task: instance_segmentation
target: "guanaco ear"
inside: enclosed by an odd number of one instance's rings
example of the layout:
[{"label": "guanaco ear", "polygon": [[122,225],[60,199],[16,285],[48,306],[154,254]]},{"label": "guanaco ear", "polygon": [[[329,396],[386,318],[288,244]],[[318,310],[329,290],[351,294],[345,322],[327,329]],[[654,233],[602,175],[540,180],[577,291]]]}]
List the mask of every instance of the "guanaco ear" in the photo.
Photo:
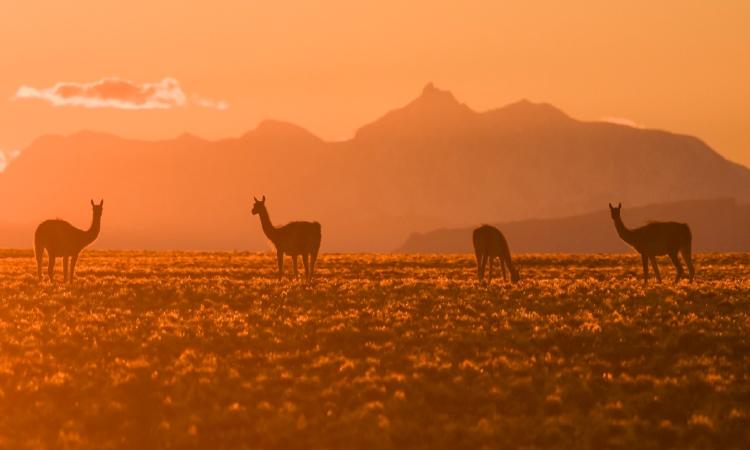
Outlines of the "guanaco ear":
[{"label": "guanaco ear", "polygon": [[91,205],[92,207],[96,205],[95,204],[92,198],[91,201],[90,199]]},{"label": "guanaco ear", "polygon": [[253,199],[255,202],[259,202],[259,200],[254,196],[253,195]]},{"label": "guanaco ear", "polygon": [[262,198],[261,202],[264,203],[266,199],[266,198],[265,194]]},{"label": "guanaco ear", "polygon": [[614,208],[611,203],[609,203],[609,207],[612,211]]},{"label": "guanaco ear", "polygon": [[617,208],[618,210],[621,209],[622,204],[620,203],[618,203],[618,207]]},{"label": "guanaco ear", "polygon": [[103,207],[104,200],[102,198],[99,205],[101,207]]}]

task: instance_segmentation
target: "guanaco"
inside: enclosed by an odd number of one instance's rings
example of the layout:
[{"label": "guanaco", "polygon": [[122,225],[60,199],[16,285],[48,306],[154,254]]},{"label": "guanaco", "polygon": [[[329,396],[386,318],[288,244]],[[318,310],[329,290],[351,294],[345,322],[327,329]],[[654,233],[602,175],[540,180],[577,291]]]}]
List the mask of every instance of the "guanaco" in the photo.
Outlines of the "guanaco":
[{"label": "guanaco", "polygon": [[263,232],[276,248],[277,253],[278,277],[281,278],[283,274],[283,258],[285,253],[292,257],[294,277],[297,278],[297,257],[301,255],[305,270],[305,278],[309,282],[312,278],[321,242],[321,225],[317,222],[295,221],[276,228],[271,221],[265,203],[267,197],[263,196],[261,201],[254,197],[254,204],[252,210],[252,215],[259,215]]},{"label": "guanaco", "polygon": [[609,204],[611,216],[618,234],[621,238],[641,255],[643,268],[644,284],[648,284],[648,264],[651,263],[658,282],[662,281],[655,256],[668,255],[676,269],[675,284],[684,276],[684,271],[678,257],[679,252],[687,264],[689,275],[689,280],[693,282],[695,270],[692,263],[691,250],[692,235],[689,227],[686,223],[670,222],[651,222],[639,228],[629,229],[625,226],[621,218],[621,202],[616,208]]},{"label": "guanaco", "polygon": [[507,281],[506,272],[506,265],[510,272],[511,282],[516,283],[519,279],[519,274],[512,262],[509,248],[506,240],[503,234],[495,227],[488,225],[483,225],[473,231],[473,242],[477,263],[478,278],[481,282],[484,276],[485,268],[489,259],[488,281],[492,280],[492,271],[493,259],[498,256],[504,280]]},{"label": "guanaco", "polygon": [[43,254],[46,249],[49,258],[48,267],[48,274],[50,281],[54,282],[54,272],[55,260],[58,256],[63,258],[64,282],[73,281],[76,265],[81,251],[99,236],[104,200],[97,204],[91,199],[92,213],[92,223],[88,230],[81,230],[60,219],[43,221],[37,228],[34,237],[34,247],[39,279],[42,280],[42,272]]}]

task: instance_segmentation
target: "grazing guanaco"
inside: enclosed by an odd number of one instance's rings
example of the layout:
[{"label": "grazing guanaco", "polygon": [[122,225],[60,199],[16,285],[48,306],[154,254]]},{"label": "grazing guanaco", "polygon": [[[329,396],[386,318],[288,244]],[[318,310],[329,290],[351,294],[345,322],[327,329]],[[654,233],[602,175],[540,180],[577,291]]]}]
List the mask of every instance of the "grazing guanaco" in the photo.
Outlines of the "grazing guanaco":
[{"label": "grazing guanaco", "polygon": [[48,274],[50,281],[54,282],[54,272],[55,260],[58,256],[63,258],[64,281],[73,281],[76,265],[81,251],[98,237],[100,230],[103,207],[103,200],[97,205],[91,199],[92,213],[92,223],[88,230],[81,230],[60,219],[43,221],[37,228],[34,237],[34,247],[39,279],[42,280],[42,270],[43,254],[46,249],[49,258],[48,267]]},{"label": "grazing guanaco", "polygon": [[692,263],[691,250],[692,235],[689,227],[686,223],[668,222],[651,222],[639,228],[629,229],[625,226],[621,218],[621,203],[616,208],[609,204],[612,219],[618,235],[641,255],[643,268],[644,284],[648,284],[648,264],[651,263],[658,281],[662,282],[655,256],[668,255],[676,269],[675,284],[684,276],[684,271],[678,257],[679,252],[687,264],[689,275],[689,281],[693,281],[695,271]]},{"label": "grazing guanaco", "polygon": [[502,233],[495,227],[487,225],[483,225],[473,231],[473,243],[477,262],[478,278],[481,282],[489,259],[488,281],[492,280],[492,271],[493,259],[497,256],[500,260],[500,266],[502,270],[503,278],[507,282],[506,271],[506,265],[510,272],[511,282],[516,283],[519,279],[519,274],[513,265],[508,245],[506,240]]},{"label": "grazing guanaco", "polygon": [[266,198],[264,195],[260,201],[254,197],[255,202],[252,209],[252,215],[259,215],[263,231],[267,238],[273,243],[277,252],[278,274],[280,279],[283,274],[283,258],[285,253],[292,257],[294,277],[297,278],[297,256],[301,255],[305,270],[305,278],[309,282],[312,278],[321,242],[321,225],[317,222],[295,221],[279,227],[274,227],[270,219],[265,203]]}]

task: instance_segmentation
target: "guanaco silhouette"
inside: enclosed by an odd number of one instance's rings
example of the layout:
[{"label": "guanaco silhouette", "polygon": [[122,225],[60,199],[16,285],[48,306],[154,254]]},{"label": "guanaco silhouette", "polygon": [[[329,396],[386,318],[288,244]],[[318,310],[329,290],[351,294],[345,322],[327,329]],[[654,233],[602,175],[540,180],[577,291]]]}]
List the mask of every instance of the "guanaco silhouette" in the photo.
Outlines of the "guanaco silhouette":
[{"label": "guanaco silhouette", "polygon": [[693,281],[695,271],[692,263],[691,250],[692,235],[689,227],[686,223],[668,222],[651,222],[639,228],[629,229],[625,226],[621,218],[621,203],[616,208],[609,204],[612,219],[618,234],[623,240],[641,254],[643,268],[644,284],[648,284],[648,264],[651,263],[658,282],[662,281],[655,256],[668,255],[676,269],[675,284],[684,276],[684,271],[678,257],[679,252],[687,264],[690,282]]},{"label": "guanaco silhouette", "polygon": [[492,271],[493,259],[497,257],[499,258],[504,281],[507,281],[506,272],[506,265],[510,273],[511,282],[516,283],[519,279],[519,274],[513,265],[508,244],[503,234],[495,227],[488,225],[483,225],[473,231],[473,242],[477,263],[478,277],[479,281],[483,280],[485,269],[489,259],[488,281],[492,280]]},{"label": "guanaco silhouette", "polygon": [[42,280],[42,272],[43,254],[46,249],[49,258],[48,267],[48,274],[50,281],[54,282],[54,272],[55,260],[58,256],[63,258],[64,282],[73,281],[75,269],[81,251],[99,236],[104,200],[97,204],[91,199],[92,213],[92,223],[88,230],[81,230],[62,220],[48,220],[43,222],[37,227],[34,237],[34,247],[39,279]]},{"label": "guanaco silhouette", "polygon": [[270,219],[265,203],[267,197],[263,196],[261,200],[253,197],[255,202],[252,209],[252,215],[259,215],[263,232],[275,247],[277,252],[278,274],[279,279],[283,276],[283,258],[286,253],[292,257],[294,278],[297,278],[297,257],[301,255],[305,270],[305,279],[309,282],[312,278],[321,242],[321,225],[317,222],[295,221],[280,227],[274,227]]}]

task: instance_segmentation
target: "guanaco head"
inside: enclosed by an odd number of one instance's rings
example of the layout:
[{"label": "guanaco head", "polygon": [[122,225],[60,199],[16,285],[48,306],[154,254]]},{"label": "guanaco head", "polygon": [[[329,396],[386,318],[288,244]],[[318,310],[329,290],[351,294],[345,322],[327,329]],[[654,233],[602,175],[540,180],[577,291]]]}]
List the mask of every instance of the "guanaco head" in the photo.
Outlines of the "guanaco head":
[{"label": "guanaco head", "polygon": [[259,214],[264,211],[265,211],[265,202],[266,198],[264,195],[261,200],[256,199],[258,198],[253,197],[254,201],[254,204],[252,210],[252,214],[255,215]]},{"label": "guanaco head", "polygon": [[611,216],[613,220],[619,220],[620,218],[620,213],[622,204],[620,203],[619,202],[617,207],[613,207],[611,203],[609,205]]},{"label": "guanaco head", "polygon": [[93,199],[91,199],[91,205],[93,209],[93,212],[94,216],[99,218],[102,216],[103,208],[103,202],[104,204],[103,198],[99,204],[94,203]]}]

